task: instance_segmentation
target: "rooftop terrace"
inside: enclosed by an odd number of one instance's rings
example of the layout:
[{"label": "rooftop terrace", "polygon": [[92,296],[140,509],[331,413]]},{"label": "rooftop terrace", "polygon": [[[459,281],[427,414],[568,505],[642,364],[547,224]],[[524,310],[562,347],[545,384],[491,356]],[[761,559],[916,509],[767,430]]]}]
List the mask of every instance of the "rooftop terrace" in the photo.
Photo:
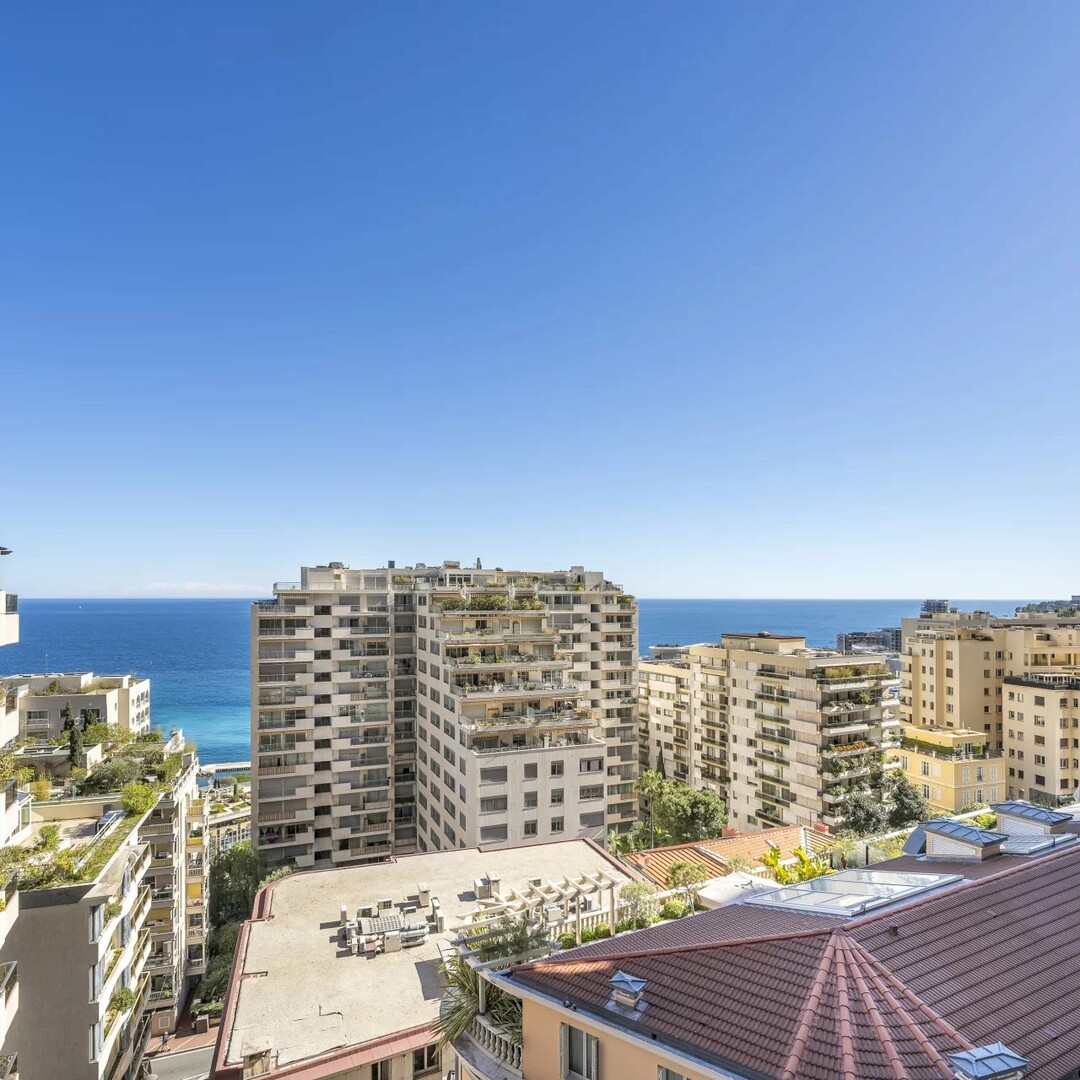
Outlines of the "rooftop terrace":
[{"label": "rooftop terrace", "polygon": [[[620,884],[633,879],[631,873],[584,839],[498,851],[456,850],[402,857],[382,864],[297,873],[273,884],[263,898],[263,916],[247,924],[238,947],[237,977],[232,983],[215,1068],[241,1065],[244,1056],[268,1051],[279,1068],[432,1024],[437,1017],[441,993],[437,968],[462,922],[480,906],[473,886],[476,878],[499,879],[502,891],[527,889],[531,879],[560,880],[595,873],[598,868]],[[428,924],[430,931],[419,944],[355,955],[342,941],[341,909],[344,904],[351,921],[363,906],[378,909],[380,899],[391,902],[383,911],[389,920]],[[422,905],[421,885],[444,913],[443,930],[432,919],[434,904]],[[436,1037],[424,1030],[419,1045]]]}]

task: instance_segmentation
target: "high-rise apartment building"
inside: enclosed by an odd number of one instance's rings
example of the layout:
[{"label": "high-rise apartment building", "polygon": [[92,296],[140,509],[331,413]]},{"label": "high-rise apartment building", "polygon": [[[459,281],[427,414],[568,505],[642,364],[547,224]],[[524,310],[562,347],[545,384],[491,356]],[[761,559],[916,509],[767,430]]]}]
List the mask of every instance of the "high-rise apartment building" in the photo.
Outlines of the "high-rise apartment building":
[{"label": "high-rise apartment building", "polygon": [[[910,779],[925,788],[934,786],[934,780],[948,781],[968,801],[992,801],[993,792],[1045,804],[1072,801],[1080,784],[1080,618],[1033,613],[1003,618],[984,612],[926,613],[904,622],[904,648],[901,657],[901,710],[909,749],[926,742],[928,732],[941,732],[954,744],[928,762],[918,758],[919,772],[908,766]],[[968,782],[948,778],[960,769]]]},{"label": "high-rise apartment building", "polygon": [[727,801],[729,822],[739,829],[823,823],[838,831],[844,824],[844,802],[857,793],[885,799],[887,774],[901,768],[891,752],[899,745],[897,681],[879,659],[845,656],[830,650],[807,648],[804,637],[757,634],[724,634],[720,643],[688,646],[684,663],[671,659],[641,662],[639,715],[642,721],[642,761],[653,761],[670,739],[676,777],[697,789],[711,790]]},{"label": "high-rise apartment building", "polygon": [[579,567],[552,572],[489,570],[449,563],[355,570],[338,563],[302,569],[299,583],[276,583],[274,600],[255,603],[252,614],[253,839],[270,862],[291,861],[302,867],[378,859],[396,853],[474,846],[499,847],[581,836],[602,840],[608,829],[625,830],[636,818],[637,733],[636,718],[637,607],[633,599],[599,573]]}]

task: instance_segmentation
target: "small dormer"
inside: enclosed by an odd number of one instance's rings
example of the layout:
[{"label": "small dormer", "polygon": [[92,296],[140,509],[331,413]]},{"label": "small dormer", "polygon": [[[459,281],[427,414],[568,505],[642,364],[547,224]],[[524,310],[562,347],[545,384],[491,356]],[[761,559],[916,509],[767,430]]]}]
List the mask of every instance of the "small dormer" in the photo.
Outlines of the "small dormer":
[{"label": "small dormer", "polygon": [[1068,824],[1073,820],[1072,815],[1019,800],[1014,800],[1006,802],[993,804],[991,808],[998,816],[998,830],[1010,836],[1039,834],[1046,835],[1057,835],[1065,832]]},{"label": "small dormer", "polygon": [[646,987],[646,981],[619,970],[608,982],[613,991],[606,1008],[628,1015],[637,1015],[647,1007],[642,998]]},{"label": "small dormer", "polygon": [[925,835],[925,854],[926,858],[984,860],[1000,854],[1007,837],[1004,833],[983,829],[976,826],[945,818],[929,820],[920,826]]},{"label": "small dormer", "polygon": [[974,1048],[970,1050],[946,1055],[957,1080],[1022,1080],[1029,1063],[1026,1059],[1014,1053],[999,1042]]}]

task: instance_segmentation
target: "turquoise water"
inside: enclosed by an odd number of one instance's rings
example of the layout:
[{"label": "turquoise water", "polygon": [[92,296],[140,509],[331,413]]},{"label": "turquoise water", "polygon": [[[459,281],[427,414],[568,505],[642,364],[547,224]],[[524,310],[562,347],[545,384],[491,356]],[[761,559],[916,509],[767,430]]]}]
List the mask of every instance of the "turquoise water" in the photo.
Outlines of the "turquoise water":
[{"label": "turquoise water", "polygon": [[[152,678],[152,719],[164,728],[180,727],[197,742],[204,763],[248,759],[250,755],[249,722],[249,601],[238,600],[22,600],[20,644],[0,650],[0,673],[91,670],[99,674],[134,673]],[[721,632],[770,630],[775,633],[805,634],[812,645],[833,645],[838,632],[898,625],[900,617],[918,614],[919,600],[641,600],[640,605],[640,637],[643,653],[652,642],[687,643],[717,640]],[[1021,601],[956,601],[957,606],[1010,614]]]}]

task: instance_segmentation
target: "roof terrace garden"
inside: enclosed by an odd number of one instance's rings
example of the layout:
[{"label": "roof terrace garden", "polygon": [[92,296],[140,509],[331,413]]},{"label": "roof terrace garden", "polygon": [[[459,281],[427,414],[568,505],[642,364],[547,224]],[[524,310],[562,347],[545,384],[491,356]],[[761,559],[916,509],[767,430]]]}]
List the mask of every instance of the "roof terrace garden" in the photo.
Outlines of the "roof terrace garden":
[{"label": "roof terrace garden", "polygon": [[539,611],[546,611],[546,604],[534,597],[517,597],[511,598],[499,593],[468,597],[460,597],[443,600],[436,606],[439,613],[455,612]]}]

